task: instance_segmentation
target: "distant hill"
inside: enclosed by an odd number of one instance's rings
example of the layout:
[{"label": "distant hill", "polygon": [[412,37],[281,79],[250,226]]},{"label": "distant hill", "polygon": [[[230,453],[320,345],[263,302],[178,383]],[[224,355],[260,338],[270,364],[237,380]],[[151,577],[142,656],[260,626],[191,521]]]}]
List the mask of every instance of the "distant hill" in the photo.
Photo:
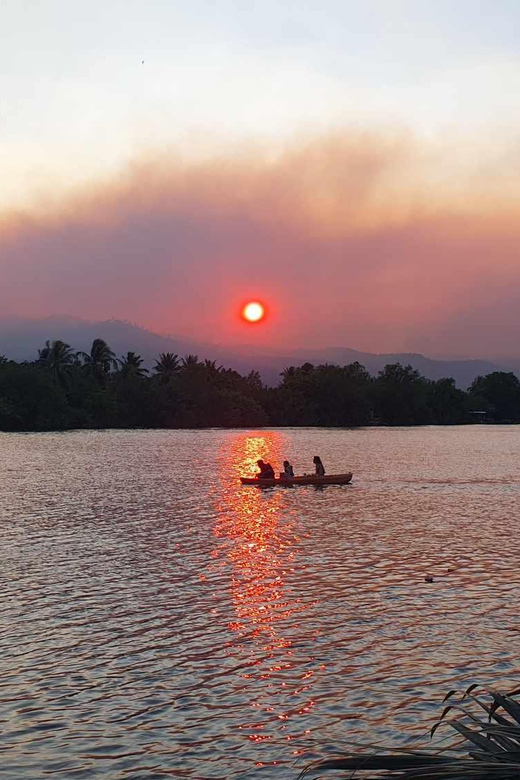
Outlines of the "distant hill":
[{"label": "distant hill", "polygon": [[227,347],[154,333],[132,323],[114,319],[101,322],[90,322],[71,317],[52,317],[38,320],[26,319],[0,320],[0,353],[17,361],[34,360],[46,339],[62,339],[78,350],[88,351],[94,338],[104,338],[118,356],[132,350],[140,354],[150,368],[160,352],[173,352],[181,356],[190,353],[196,354],[202,359],[208,358],[242,373],[247,373],[253,369],[259,370],[265,383],[277,385],[281,371],[288,366],[310,362],[314,364],[331,363],[342,365],[358,361],[374,375],[387,364],[398,362],[411,365],[427,378],[434,379],[453,377],[460,388],[467,388],[476,376],[483,375],[499,370],[519,370],[520,365],[504,366],[481,360],[437,360],[413,353],[372,354],[343,347],[316,349],[299,349],[283,354],[276,353],[266,354],[251,346]]}]

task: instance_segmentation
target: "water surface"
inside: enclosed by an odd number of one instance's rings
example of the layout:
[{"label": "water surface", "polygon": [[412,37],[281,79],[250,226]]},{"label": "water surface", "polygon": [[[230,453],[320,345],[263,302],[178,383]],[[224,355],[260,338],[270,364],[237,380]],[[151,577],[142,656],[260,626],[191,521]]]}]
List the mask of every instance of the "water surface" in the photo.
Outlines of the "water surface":
[{"label": "water surface", "polygon": [[[0,774],[13,780],[57,775],[72,778],[295,778],[300,768],[319,751],[365,741],[395,744],[425,734],[442,708],[438,702],[450,688],[474,681],[506,687],[517,681],[518,525],[520,498],[520,427],[476,427],[339,430],[283,429],[271,431],[117,431],[52,434],[0,434],[0,570],[2,597],[0,604]],[[328,472],[355,471],[351,486],[260,489],[240,486],[238,479],[261,456],[278,465],[287,456],[299,472],[312,469],[312,456],[320,453]]]}]

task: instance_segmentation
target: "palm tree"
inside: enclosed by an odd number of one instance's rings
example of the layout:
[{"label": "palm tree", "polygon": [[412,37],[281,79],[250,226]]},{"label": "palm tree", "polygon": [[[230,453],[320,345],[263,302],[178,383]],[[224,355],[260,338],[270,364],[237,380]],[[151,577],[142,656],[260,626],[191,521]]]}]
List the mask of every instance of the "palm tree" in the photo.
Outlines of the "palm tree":
[{"label": "palm tree", "polygon": [[199,363],[199,359],[197,355],[191,354],[189,354],[182,358],[182,367],[185,368],[192,366],[198,365]]},{"label": "palm tree", "polygon": [[254,390],[258,392],[263,390],[264,387],[260,373],[256,370],[251,370],[247,376],[246,380],[249,386]]},{"label": "palm tree", "polygon": [[83,365],[98,381],[102,381],[105,376],[109,374],[112,369],[116,370],[118,366],[115,354],[103,339],[97,338],[93,341],[90,354],[83,352],[78,352],[77,355],[83,359]]},{"label": "palm tree", "polygon": [[222,365],[217,365],[216,361],[214,360],[205,359],[203,364],[209,379],[212,380],[217,380],[224,373],[224,369]]},{"label": "palm tree", "polygon": [[74,362],[75,354],[70,345],[60,340],[51,341],[47,340],[44,348],[38,351],[38,358],[36,362],[50,370],[60,382],[65,383],[70,377],[71,366]]},{"label": "palm tree", "polygon": [[[459,743],[444,749],[427,752],[410,749],[395,749],[386,753],[372,752],[351,753],[335,759],[326,759],[309,766],[300,774],[300,778],[329,770],[345,770],[343,777],[370,780],[377,778],[381,780],[483,780],[512,780],[520,777],[520,704],[514,697],[520,693],[520,688],[506,695],[492,689],[484,690],[484,696],[472,694],[478,686],[472,684],[457,700],[451,698],[459,692],[451,690],[443,701],[452,700],[430,732],[432,738],[440,725],[445,722],[467,743],[468,755],[461,755]],[[457,717],[444,721],[449,711],[455,712]]]},{"label": "palm tree", "polygon": [[219,372],[222,370],[222,366],[217,366],[216,361],[214,360],[205,359],[204,361],[204,365],[206,369],[212,372]]},{"label": "palm tree", "polygon": [[282,381],[290,380],[290,379],[294,378],[297,373],[297,371],[296,367],[292,366],[288,367],[286,367],[280,374],[281,378],[282,376]]},{"label": "palm tree", "polygon": [[132,351],[128,351],[126,355],[119,361],[120,365],[120,372],[123,377],[127,378],[131,377],[142,378],[148,373],[148,369],[141,367],[143,362],[141,356]]},{"label": "palm tree", "polygon": [[175,374],[179,372],[180,366],[178,355],[169,352],[167,353],[160,353],[158,361],[157,359],[153,370],[160,376],[161,382],[165,383]]}]

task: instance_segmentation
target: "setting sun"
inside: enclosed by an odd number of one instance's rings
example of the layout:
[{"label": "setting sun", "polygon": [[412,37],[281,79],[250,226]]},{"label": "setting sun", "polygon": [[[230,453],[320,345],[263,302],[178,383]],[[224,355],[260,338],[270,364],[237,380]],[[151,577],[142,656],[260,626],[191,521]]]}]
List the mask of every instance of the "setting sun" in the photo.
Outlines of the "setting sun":
[{"label": "setting sun", "polygon": [[260,302],[254,301],[255,302],[250,302],[245,305],[242,311],[242,315],[245,320],[252,323],[260,322],[264,318],[265,314],[265,308]]}]

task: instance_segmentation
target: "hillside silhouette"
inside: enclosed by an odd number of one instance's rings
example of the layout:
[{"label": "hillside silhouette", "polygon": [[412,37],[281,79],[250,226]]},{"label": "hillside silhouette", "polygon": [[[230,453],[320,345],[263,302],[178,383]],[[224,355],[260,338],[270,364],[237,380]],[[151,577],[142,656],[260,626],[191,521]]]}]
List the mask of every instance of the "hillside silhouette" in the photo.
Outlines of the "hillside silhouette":
[{"label": "hillside silhouette", "polygon": [[132,323],[115,319],[99,322],[91,322],[73,317],[51,317],[42,319],[22,319],[0,320],[0,352],[17,361],[32,360],[45,339],[60,340],[73,345],[78,350],[87,351],[95,338],[100,338],[107,342],[118,355],[133,350],[141,355],[144,366],[150,369],[159,353],[196,354],[202,359],[215,360],[245,375],[253,370],[258,371],[264,383],[274,387],[278,384],[281,372],[288,366],[309,362],[315,364],[329,363],[339,365],[360,362],[373,377],[388,364],[399,363],[410,365],[428,379],[435,380],[447,377],[454,378],[456,386],[466,390],[475,378],[499,370],[515,370],[514,366],[505,366],[482,360],[436,360],[417,353],[393,353],[373,354],[346,347],[304,348],[281,352],[260,350],[254,344],[230,347],[193,340],[185,337],[158,334]]}]

